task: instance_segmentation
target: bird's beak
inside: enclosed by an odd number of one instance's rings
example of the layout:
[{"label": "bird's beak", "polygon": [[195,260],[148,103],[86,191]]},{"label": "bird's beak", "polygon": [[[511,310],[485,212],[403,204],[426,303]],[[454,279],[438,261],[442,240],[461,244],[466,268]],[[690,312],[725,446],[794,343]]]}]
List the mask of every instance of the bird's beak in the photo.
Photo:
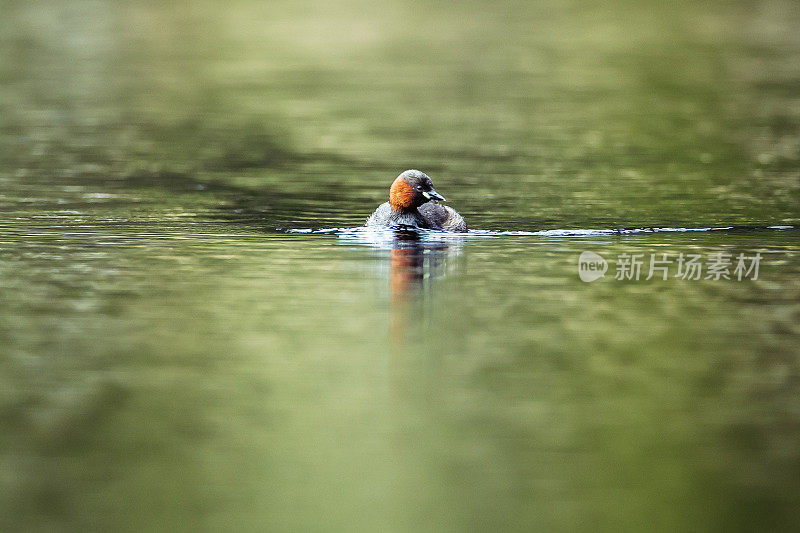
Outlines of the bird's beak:
[{"label": "bird's beak", "polygon": [[446,201],[445,198],[438,193],[433,189],[432,189],[428,191],[423,191],[422,193],[427,199],[431,200]]}]

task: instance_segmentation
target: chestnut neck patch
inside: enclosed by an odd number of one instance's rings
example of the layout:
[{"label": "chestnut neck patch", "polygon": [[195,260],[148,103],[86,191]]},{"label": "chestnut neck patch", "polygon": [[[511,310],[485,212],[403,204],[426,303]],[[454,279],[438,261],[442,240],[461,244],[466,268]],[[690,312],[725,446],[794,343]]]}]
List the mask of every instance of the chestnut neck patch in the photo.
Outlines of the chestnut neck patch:
[{"label": "chestnut neck patch", "polygon": [[397,177],[390,188],[390,197],[389,201],[392,208],[396,211],[403,211],[411,209],[413,205],[415,194],[414,189],[401,177]]}]

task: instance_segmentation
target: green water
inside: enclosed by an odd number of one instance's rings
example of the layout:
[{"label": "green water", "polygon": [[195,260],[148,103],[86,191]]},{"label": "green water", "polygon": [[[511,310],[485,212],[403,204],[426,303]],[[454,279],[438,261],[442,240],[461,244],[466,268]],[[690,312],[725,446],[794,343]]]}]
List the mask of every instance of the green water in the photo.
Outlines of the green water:
[{"label": "green water", "polygon": [[[702,3],[465,2],[457,6],[430,2],[201,2],[3,1],[0,19],[0,529],[7,531],[789,531],[800,519],[800,231],[767,229],[565,237],[496,235],[438,242],[380,241],[283,230],[358,227],[385,197],[392,179],[405,168],[423,169],[473,229],[519,231],[602,228],[800,225],[800,13],[794,0]],[[762,254],[758,280],[696,280],[670,279],[614,280],[614,265],[619,254]],[[587,284],[578,279],[578,256],[589,249],[611,262],[605,278]]]}]

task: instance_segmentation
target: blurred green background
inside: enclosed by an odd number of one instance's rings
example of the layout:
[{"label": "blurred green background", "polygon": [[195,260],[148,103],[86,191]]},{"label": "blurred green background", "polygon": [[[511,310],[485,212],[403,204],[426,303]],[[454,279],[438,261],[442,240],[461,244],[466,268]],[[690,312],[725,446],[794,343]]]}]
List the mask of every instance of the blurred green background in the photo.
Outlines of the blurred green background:
[{"label": "blurred green background", "polygon": [[[405,168],[421,168],[475,229],[522,231],[563,228],[677,227],[799,225],[800,208],[800,8],[795,0],[728,2],[365,2],[197,2],[0,0],[0,527],[6,531],[456,531],[494,529],[506,531],[790,531],[800,522],[800,236],[797,230],[666,233],[569,238],[496,236],[431,243],[373,242],[282,230],[359,226],[386,196],[390,182]],[[612,260],[620,253],[763,254],[757,281],[671,280],[580,282],[576,258],[586,249]]]}]

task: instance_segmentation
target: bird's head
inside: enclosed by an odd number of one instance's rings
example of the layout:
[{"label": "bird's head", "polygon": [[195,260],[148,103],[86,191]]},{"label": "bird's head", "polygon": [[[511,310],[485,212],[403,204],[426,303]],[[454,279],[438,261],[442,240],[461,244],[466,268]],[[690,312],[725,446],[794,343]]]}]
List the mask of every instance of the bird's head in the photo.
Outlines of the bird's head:
[{"label": "bird's head", "polygon": [[414,209],[431,200],[445,201],[445,198],[435,191],[433,184],[429,176],[418,170],[406,170],[397,177],[390,188],[390,204],[394,211],[405,211]]}]

